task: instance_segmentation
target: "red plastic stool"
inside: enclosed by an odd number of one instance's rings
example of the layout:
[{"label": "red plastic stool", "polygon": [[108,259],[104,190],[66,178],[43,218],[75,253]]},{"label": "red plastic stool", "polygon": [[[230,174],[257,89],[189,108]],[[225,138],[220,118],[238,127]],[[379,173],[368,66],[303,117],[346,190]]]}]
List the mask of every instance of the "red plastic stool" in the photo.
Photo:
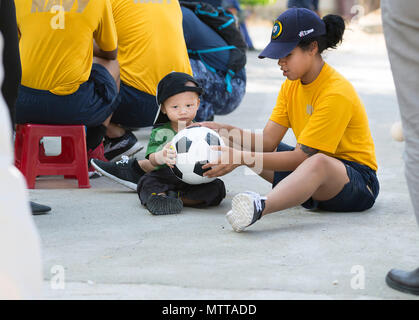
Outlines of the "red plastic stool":
[{"label": "red plastic stool", "polygon": [[[51,125],[26,124],[22,125],[17,125],[15,141],[15,165],[22,173],[25,177],[29,189],[34,189],[36,177],[43,175],[64,175],[65,178],[76,178],[78,181],[79,188],[90,188],[86,147],[85,130],[84,125]],[[46,156],[44,148],[40,141],[44,137],[61,137],[61,154],[57,156]]]}]

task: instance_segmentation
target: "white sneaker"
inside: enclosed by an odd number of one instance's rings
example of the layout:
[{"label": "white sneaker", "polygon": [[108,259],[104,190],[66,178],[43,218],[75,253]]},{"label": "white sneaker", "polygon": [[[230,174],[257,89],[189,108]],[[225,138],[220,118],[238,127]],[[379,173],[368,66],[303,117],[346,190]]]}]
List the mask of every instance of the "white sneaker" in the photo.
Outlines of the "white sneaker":
[{"label": "white sneaker", "polygon": [[237,194],[232,200],[232,209],[226,215],[226,219],[231,225],[234,231],[239,232],[243,231],[247,227],[251,225],[261,218],[263,210],[264,210],[266,197],[262,197],[258,194],[250,191],[245,191],[247,192]]}]

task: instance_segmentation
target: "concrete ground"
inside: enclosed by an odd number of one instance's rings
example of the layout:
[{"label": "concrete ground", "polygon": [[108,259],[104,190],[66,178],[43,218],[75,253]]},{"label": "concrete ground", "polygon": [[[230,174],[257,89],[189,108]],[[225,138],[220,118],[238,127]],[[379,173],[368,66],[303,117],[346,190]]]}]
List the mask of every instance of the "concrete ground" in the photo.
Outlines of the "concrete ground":
[{"label": "concrete ground", "polygon": [[[387,58],[382,34],[365,35],[353,28],[347,31],[343,45],[325,55],[325,59],[353,83],[365,104],[368,114],[379,166],[378,174],[381,185],[381,191],[374,208],[364,213],[329,213],[308,211],[301,207],[292,208],[266,217],[242,233],[235,233],[225,219],[225,213],[230,209],[232,197],[239,192],[249,190],[265,193],[270,190],[270,184],[241,168],[223,178],[227,188],[227,197],[219,207],[202,210],[185,208],[182,214],[171,216],[151,216],[140,204],[137,194],[103,177],[91,181],[92,189],[77,189],[74,181],[53,178],[37,181],[37,189],[29,191],[31,199],[52,206],[53,210],[49,215],[34,217],[42,240],[44,275],[44,299],[339,299],[419,299],[417,297],[397,292],[387,287],[384,280],[386,273],[392,268],[413,269],[419,266],[419,230],[413,214],[404,177],[402,154],[404,144],[391,140],[390,127],[399,117],[392,76]],[[228,116],[217,116],[215,121],[228,123],[250,129],[262,129],[267,121],[284,78],[273,60],[259,60],[255,51],[248,54],[247,73],[248,77],[247,94],[238,109]],[[270,29],[254,27],[249,29],[257,47],[262,48],[269,39]],[[145,145],[150,130],[145,129],[135,132]],[[286,142],[295,144],[295,138],[287,133]]]}]

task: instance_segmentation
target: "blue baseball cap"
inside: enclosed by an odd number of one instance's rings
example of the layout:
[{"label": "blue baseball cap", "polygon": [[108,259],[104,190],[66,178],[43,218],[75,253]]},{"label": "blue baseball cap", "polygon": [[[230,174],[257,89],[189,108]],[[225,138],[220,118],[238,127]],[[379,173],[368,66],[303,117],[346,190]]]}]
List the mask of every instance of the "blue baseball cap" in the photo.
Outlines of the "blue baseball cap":
[{"label": "blue baseball cap", "polygon": [[261,53],[258,57],[262,59],[263,58],[279,59],[286,56],[303,40],[312,38],[326,34],[326,26],[322,19],[314,12],[305,8],[290,8],[284,12],[275,20],[271,36],[271,41]]}]

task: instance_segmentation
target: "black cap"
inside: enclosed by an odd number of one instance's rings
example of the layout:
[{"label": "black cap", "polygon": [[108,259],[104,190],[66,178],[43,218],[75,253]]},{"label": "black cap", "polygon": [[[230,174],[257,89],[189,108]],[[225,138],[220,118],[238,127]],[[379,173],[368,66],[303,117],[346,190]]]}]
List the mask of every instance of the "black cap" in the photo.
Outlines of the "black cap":
[{"label": "black cap", "polygon": [[298,45],[301,40],[307,39],[326,34],[326,27],[324,22],[317,14],[310,10],[305,8],[291,8],[282,13],[275,21],[270,42],[264,50],[260,53],[259,58],[264,58],[279,59],[285,57]]},{"label": "black cap", "polygon": [[[157,88],[156,99],[159,108],[154,124],[161,124],[170,121],[167,116],[161,112],[161,107],[162,103],[172,96],[180,93],[189,91],[198,93],[198,95],[202,95],[204,91],[197,81],[190,75],[185,73],[177,72],[171,72],[159,81]],[[184,85],[189,81],[195,84],[197,87]]]}]

